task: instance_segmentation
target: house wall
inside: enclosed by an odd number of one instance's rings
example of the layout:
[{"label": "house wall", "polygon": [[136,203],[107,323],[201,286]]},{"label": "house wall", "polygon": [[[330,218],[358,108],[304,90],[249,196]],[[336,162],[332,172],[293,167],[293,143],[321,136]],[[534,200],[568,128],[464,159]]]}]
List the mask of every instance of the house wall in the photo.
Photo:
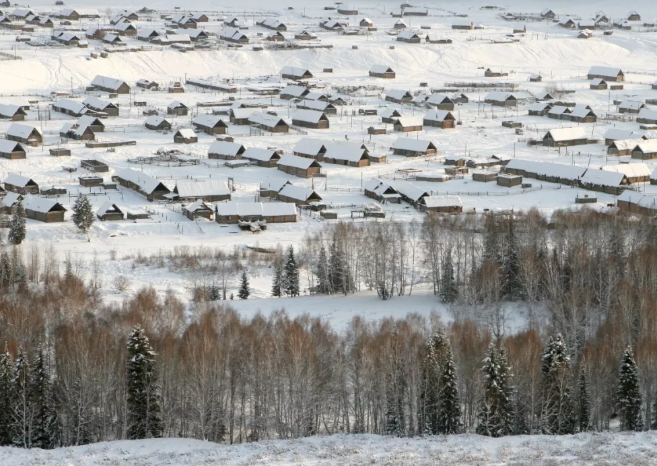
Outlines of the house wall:
[{"label": "house wall", "polygon": [[327,120],[321,120],[316,123],[293,119],[292,122],[293,125],[303,127],[315,129],[328,129],[329,127],[329,121]]},{"label": "house wall", "polygon": [[386,79],[394,79],[396,75],[394,72],[390,73],[381,73],[369,72],[369,76],[372,77],[376,77]]},{"label": "house wall", "polygon": [[23,151],[14,151],[12,152],[0,152],[0,157],[7,159],[13,160],[20,159],[25,159],[27,154]]}]

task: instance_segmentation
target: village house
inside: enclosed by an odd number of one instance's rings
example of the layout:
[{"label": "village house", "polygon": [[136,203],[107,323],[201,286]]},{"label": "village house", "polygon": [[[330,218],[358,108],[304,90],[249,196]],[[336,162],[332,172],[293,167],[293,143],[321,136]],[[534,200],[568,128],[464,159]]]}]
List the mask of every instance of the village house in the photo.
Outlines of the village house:
[{"label": "village house", "polygon": [[529,78],[529,81],[532,82],[542,82],[543,79],[541,75],[539,74],[531,74]]},{"label": "village house", "polygon": [[204,23],[209,22],[209,18],[207,14],[201,12],[197,12],[190,15],[190,16],[195,22],[200,23]]},{"label": "village house", "polygon": [[57,18],[65,19],[75,21],[82,19],[97,19],[102,18],[96,9],[86,8],[65,8],[57,12],[52,15]]},{"label": "village house", "polygon": [[639,123],[653,125],[657,125],[657,111],[646,108],[642,108],[639,112],[636,118],[636,122]]},{"label": "village house", "polygon": [[395,131],[402,132],[407,132],[422,131],[422,123],[423,121],[421,117],[405,116],[407,117],[398,117],[393,120],[393,127]]},{"label": "village house", "polygon": [[267,168],[272,168],[276,167],[279,160],[280,160],[281,156],[277,151],[271,149],[255,148],[248,148],[242,155],[242,159],[248,160],[254,163],[259,166]]},{"label": "village house", "polygon": [[657,197],[653,195],[649,195],[629,190],[625,190],[616,198],[616,204],[619,210],[632,214],[638,214],[653,217],[657,212]]},{"label": "village house", "polygon": [[321,196],[314,191],[314,190],[290,184],[287,184],[279,191],[277,197],[279,201],[284,202],[293,203],[297,205],[308,205],[314,203],[322,202]]},{"label": "village house", "polygon": [[256,20],[256,24],[265,28],[270,29],[277,31],[287,31],[287,26],[275,18],[267,18],[257,21]]},{"label": "village house", "polygon": [[226,41],[234,43],[244,44],[249,43],[249,38],[242,32],[238,29],[226,28],[221,31],[219,35],[220,39]]},{"label": "village house", "polygon": [[5,191],[17,193],[22,195],[33,194],[39,194],[39,185],[31,179],[27,177],[21,175],[15,174],[9,174],[3,181]]},{"label": "village house", "polygon": [[186,32],[192,42],[197,42],[207,40],[209,39],[209,35],[203,30],[191,30]]},{"label": "village house", "polygon": [[366,196],[382,203],[394,203],[399,204],[401,201],[401,196],[388,182],[373,178],[364,183],[363,187],[365,196]]},{"label": "village house", "polygon": [[451,27],[454,30],[473,30],[474,28],[474,23],[472,22],[463,21],[463,22],[459,21],[458,22],[454,22]]},{"label": "village house", "polygon": [[196,201],[183,207],[182,210],[182,214],[190,220],[194,221],[198,218],[204,218],[211,221],[213,217],[214,213],[214,206],[201,200]]},{"label": "village house", "polygon": [[339,5],[337,11],[338,13],[343,15],[352,16],[358,15],[358,11],[356,8],[344,5]]},{"label": "village house", "polygon": [[158,115],[152,115],[145,120],[145,127],[148,129],[158,131],[166,131],[171,130],[172,126],[170,122],[163,117]]},{"label": "village house", "polygon": [[121,221],[125,219],[125,214],[117,205],[112,203],[109,201],[105,201],[96,212],[97,218],[101,221]]},{"label": "village house", "polygon": [[187,144],[198,143],[198,137],[195,132],[191,129],[187,128],[181,128],[174,134],[173,138],[173,142],[176,143],[183,144],[181,143]]},{"label": "village house", "polygon": [[309,89],[301,85],[289,84],[280,92],[279,96],[281,99],[288,100],[302,98],[310,92]]},{"label": "village house", "polygon": [[402,155],[408,157],[412,157],[432,155],[436,154],[437,150],[436,146],[431,141],[408,138],[400,138],[395,141],[391,147],[391,149],[394,155]]},{"label": "village house", "polygon": [[58,112],[77,117],[79,117],[87,113],[90,110],[81,102],[75,101],[68,99],[60,99],[52,105],[53,110]]},{"label": "village house", "polygon": [[125,168],[119,170],[112,176],[112,180],[115,181],[125,187],[133,190],[144,196],[150,201],[165,199],[165,196],[171,192],[163,183],[152,177],[142,172],[131,169]]},{"label": "village house", "polygon": [[487,68],[484,73],[485,77],[503,77],[508,76],[508,73],[503,72],[499,71],[494,71],[489,68]]},{"label": "village house", "polygon": [[329,118],[322,112],[312,110],[298,109],[293,112],[291,116],[293,125],[301,127],[316,129],[329,129]]},{"label": "village house", "polygon": [[620,68],[603,66],[594,66],[590,68],[590,69],[586,78],[590,80],[597,79],[602,79],[608,82],[619,82],[624,81],[624,73]]},{"label": "village house", "polygon": [[91,86],[95,89],[109,93],[126,94],[130,94],[130,87],[125,81],[118,79],[98,75],[91,81]]},{"label": "village house", "polygon": [[225,18],[223,22],[225,26],[232,28],[237,28],[241,26],[242,26],[242,22],[239,18],[232,16],[234,17],[229,17]]},{"label": "village house", "polygon": [[625,175],[619,172],[596,169],[589,168],[581,178],[579,184],[582,188],[614,195],[619,195],[624,190],[627,183]]},{"label": "village house", "polygon": [[297,108],[300,109],[312,110],[316,111],[321,112],[327,115],[337,115],[337,109],[334,104],[321,100],[311,100],[305,99],[297,104]]},{"label": "village house", "polygon": [[402,103],[406,103],[411,102],[413,98],[412,94],[408,91],[400,89],[390,89],[387,93],[384,100],[388,101],[401,104]]},{"label": "village house", "polygon": [[455,103],[449,96],[442,94],[432,94],[425,102],[426,104],[431,106],[439,110],[446,110],[453,111],[455,108]]},{"label": "village house", "polygon": [[547,147],[561,147],[587,144],[587,137],[585,128],[581,127],[574,127],[570,128],[563,128],[553,129],[547,132],[543,139],[543,145]]},{"label": "village house", "polygon": [[95,112],[101,113],[110,116],[119,116],[119,107],[111,102],[103,100],[93,96],[89,96],[82,102],[87,108]]},{"label": "village house", "polygon": [[289,132],[289,125],[281,117],[263,112],[253,112],[249,117],[249,123],[254,126],[273,133],[285,133]]},{"label": "village house", "polygon": [[267,223],[291,223],[296,222],[298,216],[296,204],[283,202],[275,203],[245,202],[230,202],[216,203],[216,210],[215,219],[218,224],[237,224],[240,222],[263,221]]},{"label": "village house", "polygon": [[322,166],[315,160],[308,158],[301,157],[293,155],[283,155],[279,160],[277,164],[278,169],[288,174],[304,178],[310,178],[320,174]]},{"label": "village house", "polygon": [[191,202],[199,200],[206,202],[215,202],[231,200],[231,192],[225,181],[214,179],[205,179],[203,180],[178,180],[172,192],[178,201],[185,202]]},{"label": "village house", "polygon": [[361,27],[367,28],[374,27],[374,23],[371,19],[367,18],[364,18],[360,20],[359,25]]},{"label": "village house", "polygon": [[590,89],[593,90],[606,90],[608,89],[608,85],[606,81],[603,79],[597,78],[590,81]]},{"label": "village house", "polygon": [[[634,146],[631,150],[631,154],[632,158],[644,160],[649,159],[653,159],[657,158],[657,140],[654,139],[650,140],[644,140],[634,141]],[[616,144],[623,141],[616,141],[611,145]]]},{"label": "village house", "polygon": [[160,32],[154,29],[148,28],[143,28],[138,31],[137,38],[139,40],[148,42],[153,40],[160,36]]},{"label": "village house", "polygon": [[197,130],[202,131],[209,135],[226,134],[228,126],[219,116],[210,114],[200,114],[192,120],[192,124]]},{"label": "village house", "polygon": [[298,156],[322,161],[327,150],[325,141],[320,139],[310,138],[301,138],[296,144],[293,149],[293,154]]},{"label": "village house", "polygon": [[517,106],[518,98],[514,94],[506,92],[500,91],[495,91],[488,93],[485,97],[485,102],[491,105],[497,106],[508,107],[513,107]]},{"label": "village house", "polygon": [[317,39],[317,35],[311,32],[304,30],[297,34],[295,34],[294,38],[298,40],[312,40]]},{"label": "village house", "polygon": [[550,111],[553,107],[551,104],[544,102],[536,102],[528,107],[528,114],[532,116],[547,116]]},{"label": "village house", "polygon": [[443,129],[455,128],[456,119],[450,111],[432,109],[425,114],[423,118],[423,126],[437,127]]},{"label": "village house", "polygon": [[71,32],[61,31],[54,31],[51,36],[51,39],[56,41],[64,45],[71,46],[77,46],[82,39],[81,35],[76,34]]},{"label": "village house", "polygon": [[300,80],[309,79],[313,77],[313,74],[308,70],[304,68],[288,66],[284,66],[281,72],[281,77],[284,79],[289,79],[297,81]]},{"label": "village house", "polygon": [[143,89],[152,90],[156,90],[159,88],[159,84],[157,82],[144,79],[140,79],[136,82],[136,86],[141,88]]},{"label": "village house", "polygon": [[341,31],[345,28],[349,26],[348,22],[344,20],[329,19],[325,21],[320,21],[319,26],[326,30],[335,31]]},{"label": "village house", "polygon": [[183,116],[188,115],[189,109],[186,105],[178,101],[172,101],[167,107],[167,114],[172,115]]},{"label": "village house", "polygon": [[570,186],[577,186],[580,179],[586,171],[586,167],[548,162],[533,161],[514,158],[509,161],[504,168],[505,173],[538,180],[543,181],[562,184]]},{"label": "village house", "polygon": [[451,44],[453,43],[452,39],[446,37],[442,35],[436,34],[426,34],[428,35],[424,38],[426,42],[432,44]]},{"label": "village house", "polygon": [[273,179],[268,179],[267,181],[260,183],[259,192],[259,198],[276,198],[281,189],[286,185],[292,184],[289,180]]},{"label": "village house", "polygon": [[373,65],[369,71],[369,77],[375,77],[387,79],[394,79],[396,76],[395,71],[391,68],[385,65]]},{"label": "village house", "polygon": [[[640,139],[620,139],[614,141],[609,144],[607,151],[607,155],[614,156],[633,156],[633,151],[641,141]],[[638,152],[636,158],[642,159],[647,158],[651,158],[648,153],[646,158],[643,153]]]},{"label": "village house", "polygon": [[76,123],[65,123],[60,130],[60,135],[62,138],[66,138],[78,140],[90,141],[95,140],[95,134],[88,125],[80,125]]},{"label": "village house", "polygon": [[6,139],[9,140],[18,142],[32,146],[35,146],[43,143],[43,136],[40,129],[32,126],[18,123],[12,123],[8,129],[6,135]]},{"label": "village house", "polygon": [[229,111],[229,118],[231,123],[235,125],[250,125],[249,118],[254,112],[253,108],[231,108]]},{"label": "village house", "polygon": [[605,140],[605,144],[608,145],[617,140],[638,139],[647,139],[644,133],[631,130],[627,130],[615,128],[611,128],[606,131],[604,136]]},{"label": "village house", "polygon": [[547,9],[543,9],[541,13],[541,18],[544,19],[554,19],[556,16],[552,9],[546,8]]},{"label": "village house", "polygon": [[589,39],[593,37],[593,32],[587,29],[584,29],[577,34],[577,38],[582,39]]},{"label": "village house", "polygon": [[16,105],[0,104],[0,119],[7,119],[13,121],[24,121],[27,115],[24,109],[20,106]]},{"label": "village house", "polygon": [[641,21],[641,15],[635,10],[631,10],[628,14],[626,19],[629,21]]},{"label": "village house", "polygon": [[285,40],[285,36],[279,31],[272,31],[265,36],[265,40],[273,42],[284,42]]},{"label": "village house", "polygon": [[594,123],[597,121],[597,117],[595,113],[587,106],[577,105],[571,112],[568,116],[568,119],[571,121],[581,123]]},{"label": "village house", "polygon": [[208,151],[208,158],[211,159],[234,160],[241,159],[246,150],[244,146],[238,143],[223,141],[214,141],[211,145]]},{"label": "village house", "polygon": [[368,150],[364,144],[351,143],[342,141],[340,142],[330,142],[326,143],[326,150],[323,156],[323,162],[353,167],[363,167],[370,166],[371,158]]},{"label": "village house", "polygon": [[23,201],[23,205],[25,212],[27,218],[47,223],[64,222],[64,218],[66,210],[60,203],[55,200],[30,195],[25,197]]},{"label": "village house", "polygon": [[562,19],[561,19],[558,24],[560,26],[567,29],[576,29],[577,25],[575,21],[572,19],[567,17]]},{"label": "village house", "polygon": [[22,159],[26,159],[26,151],[23,147],[19,142],[2,139],[0,139],[0,157],[11,160]]},{"label": "village house", "polygon": [[395,190],[401,195],[402,200],[416,207],[419,207],[420,201],[425,197],[429,196],[428,192],[411,183],[407,181],[401,180],[396,180],[390,183]]},{"label": "village house", "polygon": [[396,118],[401,117],[402,117],[402,114],[397,109],[393,108],[387,108],[383,110],[379,113],[379,115],[383,123],[387,123],[392,124]]},{"label": "village house", "polygon": [[619,113],[639,114],[640,110],[646,107],[644,103],[640,101],[633,101],[627,100],[629,101],[623,101],[619,104],[618,109]]},{"label": "village house", "polygon": [[420,43],[421,41],[421,37],[416,32],[407,29],[403,31],[397,36],[396,40],[399,41],[407,43]]},{"label": "village house", "polygon": [[569,120],[569,116],[573,111],[568,107],[557,105],[549,110],[547,114],[548,118],[565,120]]},{"label": "village house", "polygon": [[458,214],[463,212],[463,203],[458,195],[442,195],[440,196],[434,195],[421,198],[418,204],[420,211],[430,213],[437,213]]}]

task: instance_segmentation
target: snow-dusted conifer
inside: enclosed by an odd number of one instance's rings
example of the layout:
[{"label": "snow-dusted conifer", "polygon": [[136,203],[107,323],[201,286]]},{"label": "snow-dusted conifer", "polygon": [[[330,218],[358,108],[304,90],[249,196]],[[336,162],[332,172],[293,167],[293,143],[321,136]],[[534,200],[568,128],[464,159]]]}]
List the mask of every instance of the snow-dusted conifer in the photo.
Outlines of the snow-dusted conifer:
[{"label": "snow-dusted conifer", "polygon": [[543,433],[553,435],[573,434],[575,429],[575,416],[571,392],[571,378],[572,378],[570,361],[565,343],[561,334],[557,334],[554,338],[550,337],[542,358],[542,390],[543,402],[541,420]]},{"label": "snow-dusted conifer", "polygon": [[238,292],[238,297],[241,299],[246,300],[250,296],[249,283],[248,278],[246,274],[246,271],[243,271],[240,281],[240,286]]},{"label": "snow-dusted conifer", "polygon": [[274,266],[274,273],[272,281],[272,297],[281,297],[283,292],[282,287],[282,268],[280,264],[276,263]]},{"label": "snow-dusted conifer", "polygon": [[438,416],[438,433],[443,434],[455,434],[459,433],[461,424],[460,420],[461,414],[460,398],[458,388],[456,370],[450,345],[446,349],[446,354],[441,377],[441,390],[439,400],[440,404]]},{"label": "snow-dusted conifer", "polygon": [[513,433],[514,416],[513,409],[513,391],[510,381],[511,374],[506,357],[505,351],[496,347],[495,343],[491,342],[483,364],[482,370],[484,374],[484,393],[478,412],[479,422],[476,430],[477,434],[495,437],[500,437]]},{"label": "snow-dusted conifer", "polygon": [[579,414],[578,412],[579,428],[580,432],[587,432],[590,428],[590,393],[588,379],[586,375],[586,367],[583,359],[580,365],[580,371],[578,384],[579,398]]},{"label": "snow-dusted conifer", "polygon": [[451,248],[448,248],[442,265],[440,289],[440,298],[443,303],[451,303],[455,302],[458,296],[458,289],[455,282]]},{"label": "snow-dusted conifer", "polygon": [[13,421],[12,425],[13,443],[16,447],[30,448],[31,432],[31,422],[32,406],[30,394],[29,379],[30,370],[28,360],[21,347],[19,348],[18,355],[14,364],[11,387],[13,404],[12,413]]},{"label": "snow-dusted conifer", "polygon": [[642,404],[642,396],[641,392],[637,365],[630,347],[628,346],[625,351],[621,362],[619,378],[616,393],[616,398],[621,424],[621,430],[632,431],[639,431],[643,430],[643,423],[641,410]]},{"label": "snow-dusted conifer", "polygon": [[10,225],[10,229],[8,235],[8,239],[9,243],[16,245],[20,245],[25,239],[26,235],[26,214],[22,202],[18,202],[14,210],[12,218]]},{"label": "snow-dusted conifer", "polygon": [[288,251],[284,268],[284,275],[285,293],[290,296],[299,296],[300,292],[299,287],[299,274],[298,265],[295,258],[293,246],[290,246]]},{"label": "snow-dusted conifer", "polygon": [[4,351],[0,356],[0,446],[5,446],[13,444],[13,419],[12,412],[13,408],[12,365],[11,357],[6,342]]},{"label": "snow-dusted conifer", "polygon": [[36,448],[49,449],[57,447],[59,443],[60,434],[59,421],[55,407],[50,373],[45,354],[41,346],[39,346],[34,360],[31,366],[30,381],[30,396],[32,407],[31,446]]},{"label": "snow-dusted conifer", "polygon": [[90,202],[87,196],[81,194],[76,200],[72,210],[73,210],[72,220],[76,226],[86,234],[88,233],[95,219],[95,216]]}]

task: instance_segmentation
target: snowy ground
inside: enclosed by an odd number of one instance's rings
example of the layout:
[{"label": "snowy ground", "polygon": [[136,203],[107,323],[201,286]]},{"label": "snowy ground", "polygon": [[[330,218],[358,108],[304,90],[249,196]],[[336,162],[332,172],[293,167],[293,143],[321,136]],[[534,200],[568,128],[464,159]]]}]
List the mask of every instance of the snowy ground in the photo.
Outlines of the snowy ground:
[{"label": "snowy ground", "polygon": [[564,437],[556,436],[522,436],[493,439],[474,435],[462,435],[445,437],[402,439],[369,435],[339,435],[280,441],[267,441],[245,445],[229,446],[184,439],[167,439],[107,442],[86,446],[65,448],[52,451],[0,448],[0,466],[99,466],[103,465],[142,466],[197,466],[244,466],[248,465],[287,466],[326,466],[338,464],[348,465],[425,466],[446,465],[453,466],[610,466],[614,465],[635,466],[651,465],[657,463],[657,435],[654,431],[635,434],[582,434]]}]

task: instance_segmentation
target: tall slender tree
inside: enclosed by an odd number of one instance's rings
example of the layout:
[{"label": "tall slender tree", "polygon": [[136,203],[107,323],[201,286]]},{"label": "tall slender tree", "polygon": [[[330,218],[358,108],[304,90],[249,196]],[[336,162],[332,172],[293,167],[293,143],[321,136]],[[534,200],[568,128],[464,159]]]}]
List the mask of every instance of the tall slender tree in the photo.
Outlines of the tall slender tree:
[{"label": "tall slender tree", "polygon": [[326,250],[323,245],[320,250],[318,260],[316,273],[318,281],[317,290],[318,288],[319,293],[328,294],[331,292],[330,274],[329,264],[327,255]]},{"label": "tall slender tree", "polygon": [[461,405],[457,381],[456,370],[450,345],[447,344],[445,360],[443,367],[441,378],[440,404],[438,416],[438,430],[440,434],[456,434],[460,432],[461,426]]},{"label": "tall slender tree", "polygon": [[8,239],[9,243],[16,245],[20,245],[24,241],[26,237],[26,215],[25,210],[23,206],[22,201],[19,201],[14,210],[12,218],[10,225],[10,229],[8,235]]},{"label": "tall slender tree", "polygon": [[578,386],[579,396],[579,411],[578,415],[579,427],[580,432],[587,432],[590,428],[590,422],[591,409],[590,392],[588,380],[586,372],[586,365],[583,358],[580,364],[580,370]]},{"label": "tall slender tree", "polygon": [[13,411],[12,363],[11,357],[6,342],[4,351],[0,356],[0,446],[7,446],[13,444],[13,422],[12,409]]},{"label": "tall slender tree", "polygon": [[283,273],[281,265],[282,264],[276,263],[274,265],[274,273],[272,281],[272,297],[281,297],[283,292],[282,285]]},{"label": "tall slender tree", "polygon": [[440,298],[443,303],[454,303],[458,297],[458,288],[457,288],[454,276],[454,269],[452,259],[452,250],[449,246],[443,260],[441,275],[440,294]]},{"label": "tall slender tree", "polygon": [[135,326],[127,342],[127,372],[126,376],[127,394],[127,418],[128,424],[127,435],[128,439],[140,439],[161,437],[162,433],[160,398],[156,365],[155,355],[148,338],[141,326]]},{"label": "tall slender tree", "polygon": [[642,398],[637,365],[630,347],[628,346],[625,351],[622,358],[618,383],[616,394],[616,398],[621,424],[621,430],[632,431],[639,431],[643,430],[643,422],[641,410],[642,406]]},{"label": "tall slender tree", "polygon": [[60,432],[59,421],[55,407],[49,366],[46,359],[46,354],[40,345],[33,362],[31,366],[30,383],[30,394],[33,416],[31,432],[31,446],[44,449],[51,449],[57,447],[59,443]]},{"label": "tall slender tree", "polygon": [[439,431],[438,419],[440,406],[440,395],[442,388],[442,372],[448,345],[448,341],[443,332],[439,327],[436,332],[428,339],[425,345],[425,353],[423,363],[423,371],[422,388],[420,394],[418,420],[418,431],[427,435],[437,435]]},{"label": "tall slender tree", "polygon": [[514,429],[513,396],[513,390],[509,379],[511,375],[507,360],[505,350],[497,348],[495,343],[491,342],[483,364],[482,370],[484,374],[484,393],[479,409],[479,423],[476,430],[477,434],[495,437],[499,437],[512,434]]},{"label": "tall slender tree", "polygon": [[88,234],[89,231],[92,225],[95,220],[95,216],[90,202],[87,196],[81,194],[76,200],[73,207],[73,212],[72,219],[74,223],[83,233]]},{"label": "tall slender tree", "polygon": [[32,406],[29,382],[30,370],[28,360],[22,348],[19,348],[18,354],[14,364],[11,390],[12,394],[13,406],[12,412],[13,418],[12,428],[13,438],[13,444],[19,447],[28,448],[31,446]]},{"label": "tall slender tree", "polygon": [[550,337],[542,358],[542,412],[541,417],[542,429],[545,434],[554,435],[573,434],[575,429],[575,416],[571,391],[572,377],[570,360],[565,342],[561,334],[557,334],[554,338]]},{"label": "tall slender tree", "polygon": [[299,296],[300,292],[299,279],[299,271],[294,252],[293,246],[290,246],[288,251],[284,268],[284,275],[285,293],[290,296]]},{"label": "tall slender tree", "polygon": [[246,274],[246,271],[243,271],[241,276],[240,285],[238,292],[238,296],[240,299],[247,300],[250,295],[249,283],[248,278]]}]

